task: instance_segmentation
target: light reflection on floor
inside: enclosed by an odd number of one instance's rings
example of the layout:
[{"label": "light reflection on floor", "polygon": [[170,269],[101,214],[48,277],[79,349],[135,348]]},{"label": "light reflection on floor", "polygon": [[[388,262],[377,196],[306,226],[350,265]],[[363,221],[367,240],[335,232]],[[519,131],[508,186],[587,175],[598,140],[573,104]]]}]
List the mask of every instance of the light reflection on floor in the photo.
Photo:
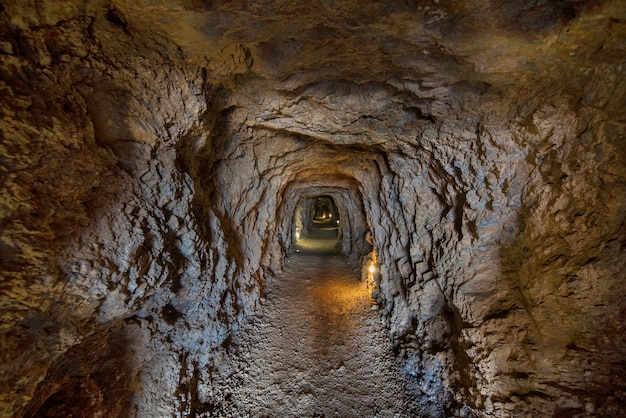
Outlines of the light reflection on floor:
[{"label": "light reflection on floor", "polygon": [[297,252],[313,254],[334,254],[340,252],[340,242],[337,240],[336,235],[337,234],[335,229],[329,230],[320,229],[311,231],[308,235],[303,235],[296,240],[295,247]]}]

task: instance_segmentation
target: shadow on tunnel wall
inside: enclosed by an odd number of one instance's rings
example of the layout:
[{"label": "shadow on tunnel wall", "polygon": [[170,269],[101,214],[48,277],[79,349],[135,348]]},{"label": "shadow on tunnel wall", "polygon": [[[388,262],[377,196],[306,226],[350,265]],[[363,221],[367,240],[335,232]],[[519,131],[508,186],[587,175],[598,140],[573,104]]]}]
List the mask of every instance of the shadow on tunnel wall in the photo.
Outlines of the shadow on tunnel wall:
[{"label": "shadow on tunnel wall", "polygon": [[33,398],[20,415],[26,418],[45,417],[118,417],[131,415],[133,397],[138,385],[138,367],[135,361],[136,354],[144,346],[141,328],[131,323],[121,322],[109,328],[99,329],[79,344],[72,347],[51,365],[46,376],[38,386]]},{"label": "shadow on tunnel wall", "polygon": [[530,205],[521,211],[518,221],[520,228],[513,241],[500,249],[501,276],[499,281],[506,291],[499,290],[500,298],[485,314],[484,321],[491,320],[503,329],[522,328],[525,332],[509,343],[520,347],[512,352],[506,364],[494,364],[496,368],[508,370],[497,377],[500,386],[509,388],[510,392],[505,394],[513,403],[516,391],[526,391],[524,402],[537,411],[554,411],[555,416],[587,416],[591,408],[596,416],[623,416],[626,412],[626,356],[621,348],[623,343],[623,326],[626,316],[620,293],[611,290],[618,275],[609,273],[616,264],[614,260],[622,257],[618,248],[602,244],[614,240],[602,234],[619,235],[612,227],[600,228],[582,233],[578,241],[564,239],[563,235],[546,228],[538,216],[549,219],[546,214],[533,212]]},{"label": "shadow on tunnel wall", "polygon": [[[23,417],[62,417],[127,416],[131,415],[133,397],[137,390],[140,364],[133,353],[142,347],[143,330],[135,324],[121,320],[114,322],[108,322],[95,328],[83,328],[76,336],[80,342],[70,347],[49,365],[45,378],[38,384],[32,399],[23,410]],[[105,79],[89,80],[93,92],[88,96],[84,97],[87,109],[87,115],[94,127],[94,140],[92,145],[109,155],[113,163],[106,167],[107,174],[116,179],[105,183],[100,179],[89,179],[99,187],[93,188],[87,201],[82,202],[91,221],[99,219],[113,203],[120,199],[129,182],[148,167],[143,165],[153,156],[151,146],[137,139],[127,121],[132,120],[132,111],[129,105],[131,93]],[[50,322],[53,317],[68,322],[84,320],[84,318],[73,318],[74,303],[81,303],[80,298],[92,299],[93,295],[84,294],[77,299],[62,294],[56,305],[63,304],[59,311],[53,309],[45,322]],[[63,347],[63,330],[61,326],[46,334],[45,339],[37,343],[53,351]],[[92,257],[96,263],[102,254],[75,253],[74,245],[62,251],[60,263],[64,264],[76,257]],[[107,246],[114,248],[115,242],[107,242],[107,236],[91,236],[94,241],[104,241]],[[61,274],[67,281],[64,291],[70,285],[75,276],[67,271]],[[111,283],[103,283],[110,289]],[[129,307],[128,314],[133,311]]]},{"label": "shadow on tunnel wall", "polygon": [[[87,318],[77,318],[75,301],[92,299],[94,292],[88,284],[83,294],[67,297],[65,291],[72,275],[64,271],[75,256],[81,233],[107,210],[123,192],[128,178],[122,157],[134,158],[125,147],[133,147],[131,131],[126,121],[131,113],[128,105],[129,97],[100,74],[86,74],[82,65],[81,70],[53,59],[45,71],[51,74],[63,74],[67,77],[40,77],[39,65],[32,65],[42,45],[33,34],[12,29],[12,25],[1,25],[4,40],[15,42],[15,59],[23,63],[2,74],[12,89],[11,97],[4,97],[20,115],[13,120],[5,119],[6,125],[15,128],[6,137],[6,166],[15,179],[2,185],[8,190],[15,189],[21,199],[7,199],[2,221],[3,231],[0,243],[0,276],[7,279],[3,284],[9,291],[3,294],[1,374],[3,397],[14,411],[23,410],[24,416],[71,416],[60,410],[86,417],[91,404],[101,397],[118,396],[112,392],[118,383],[110,381],[113,370],[126,370],[124,338],[112,337],[105,355],[97,345],[107,339],[101,331],[95,331],[94,340],[70,348],[77,327],[83,335],[91,333],[90,326],[76,325]],[[39,28],[48,52],[55,57],[72,49],[61,36],[48,36],[58,28]],[[28,97],[33,104],[24,109],[16,104],[20,97]],[[39,379],[47,371],[47,376],[39,385],[34,396],[26,406]],[[92,41],[79,36],[71,37],[87,44]],[[24,131],[32,138],[23,142]],[[94,368],[103,367],[103,373],[98,374]],[[100,360],[88,359],[88,353]]]}]

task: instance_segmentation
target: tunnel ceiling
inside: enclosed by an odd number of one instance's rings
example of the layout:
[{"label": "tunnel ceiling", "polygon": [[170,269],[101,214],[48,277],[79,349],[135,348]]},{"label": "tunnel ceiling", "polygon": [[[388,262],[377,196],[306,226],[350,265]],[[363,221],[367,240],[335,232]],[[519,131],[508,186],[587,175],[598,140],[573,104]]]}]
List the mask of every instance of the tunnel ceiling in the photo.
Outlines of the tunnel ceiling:
[{"label": "tunnel ceiling", "polygon": [[[624,6],[618,1],[534,1],[525,3],[469,1],[417,1],[399,0],[367,2],[352,1],[303,3],[286,1],[228,2],[195,1],[131,2],[119,1],[38,5],[33,13],[19,4],[6,4],[4,14],[12,17],[12,28],[53,25],[80,16],[95,16],[86,29],[92,37],[102,35],[98,48],[109,57],[126,56],[130,47],[136,60],[168,61],[172,65],[204,69],[206,84],[224,92],[212,105],[229,112],[232,123],[272,132],[278,131],[342,145],[348,144],[409,152],[418,137],[441,121],[453,119],[462,113],[474,113],[491,102],[513,101],[510,109],[500,109],[503,118],[520,106],[531,107],[543,95],[558,96],[574,105],[587,93],[596,73],[621,62],[624,51]],[[57,59],[67,53],[60,38],[48,41],[52,56],[41,56],[44,61]],[[466,123],[458,120],[453,129],[476,130],[474,119]],[[111,94],[107,86],[100,85],[103,94]],[[623,103],[613,103],[615,112]],[[118,66],[113,57],[109,65]]]},{"label": "tunnel ceiling", "polygon": [[[113,56],[124,53],[123,49],[138,42],[145,47],[133,49],[138,56],[155,54],[148,46],[152,42],[163,45],[163,50],[157,52],[178,63],[206,68],[210,83],[229,86],[234,93],[227,104],[237,107],[238,120],[250,126],[284,130],[328,139],[331,132],[339,142],[360,142],[354,135],[372,131],[381,136],[367,140],[379,145],[391,139],[389,129],[375,128],[382,115],[387,123],[420,126],[448,116],[465,97],[490,92],[501,95],[521,93],[525,96],[557,89],[575,99],[600,62],[607,65],[621,60],[623,52],[623,5],[616,1],[534,1],[525,3],[469,1],[358,1],[305,3],[285,1],[227,2],[194,1],[132,2],[118,1],[40,5],[34,14],[20,19],[20,6],[9,4],[4,9],[16,25],[50,25],[79,14],[104,15],[108,41],[101,46]],[[176,48],[176,54],[169,54],[169,48]],[[311,116],[314,120],[299,120]]]},{"label": "tunnel ceiling", "polygon": [[130,34],[149,31],[179,45],[182,59],[208,66],[212,73],[231,74],[235,72],[271,81],[275,90],[296,91],[319,81],[346,80],[359,84],[374,82],[403,85],[432,97],[434,88],[459,84],[477,86],[487,83],[498,88],[509,85],[528,86],[532,83],[540,86],[565,75],[563,71],[574,64],[576,69],[583,71],[594,67],[589,59],[608,61],[618,58],[623,47],[617,21],[624,8],[615,2],[563,1],[537,1],[526,3],[467,1],[399,1],[347,2],[340,3],[322,1],[309,4],[288,1],[244,2],[163,2],[156,5],[152,2],[114,2],[111,22]]},{"label": "tunnel ceiling", "polygon": [[502,417],[507,416],[625,416],[626,230],[626,4],[623,0],[400,0],[378,1],[186,0],[4,1],[0,2],[0,271],[3,282],[0,288],[0,415],[29,417],[55,413],[77,414],[76,403],[90,403],[90,416],[202,416],[242,416],[227,400],[237,384],[237,332],[264,299],[265,285],[283,269],[290,244],[295,206],[301,196],[333,195],[342,209],[343,245],[354,265],[377,264],[371,277],[374,296],[418,416]]},{"label": "tunnel ceiling", "polygon": [[564,1],[536,1],[528,3],[468,1],[420,1],[363,2],[358,1],[302,3],[298,2],[173,2],[160,5],[116,2],[110,14],[119,17],[110,20],[131,36],[163,38],[179,47],[180,60],[208,68],[214,83],[228,86],[231,93],[224,106],[234,108],[232,119],[247,126],[291,133],[340,144],[360,144],[388,149],[403,147],[398,142],[414,142],[419,133],[434,123],[471,110],[480,96],[521,100],[548,93],[562,95],[575,103],[580,98],[600,63],[607,65],[622,60],[624,27],[620,21],[625,7],[617,2]]}]

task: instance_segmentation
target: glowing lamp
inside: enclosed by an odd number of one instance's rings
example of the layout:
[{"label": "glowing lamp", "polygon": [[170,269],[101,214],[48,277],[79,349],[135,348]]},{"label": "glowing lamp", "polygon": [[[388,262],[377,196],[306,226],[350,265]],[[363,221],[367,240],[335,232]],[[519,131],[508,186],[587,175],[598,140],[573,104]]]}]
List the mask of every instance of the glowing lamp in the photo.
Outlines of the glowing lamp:
[{"label": "glowing lamp", "polygon": [[373,274],[374,272],[375,274],[376,268],[374,264],[373,264],[372,263],[369,267],[368,271]]}]

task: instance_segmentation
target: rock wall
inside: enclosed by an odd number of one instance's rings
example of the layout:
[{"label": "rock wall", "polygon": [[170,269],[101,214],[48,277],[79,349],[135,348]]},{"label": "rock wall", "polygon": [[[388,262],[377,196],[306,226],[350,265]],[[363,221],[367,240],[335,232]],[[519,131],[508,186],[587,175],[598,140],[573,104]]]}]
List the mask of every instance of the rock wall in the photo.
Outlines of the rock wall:
[{"label": "rock wall", "polygon": [[[621,358],[625,353],[614,345],[623,333],[622,310],[624,264],[622,259],[624,221],[623,182],[613,175],[624,155],[620,146],[606,141],[603,126],[597,133],[595,122],[587,126],[588,109],[577,115],[566,103],[541,103],[530,116],[536,125],[503,128],[484,119],[477,123],[476,137],[468,142],[455,134],[437,137],[437,144],[424,137],[415,166],[408,168],[404,158],[391,158],[389,181],[383,183],[381,202],[391,196],[400,203],[389,215],[394,226],[401,225],[398,239],[387,240],[395,231],[381,227],[373,232],[381,252],[382,274],[400,279],[381,283],[392,330],[407,361],[407,370],[414,380],[416,395],[432,404],[424,406],[432,417],[479,409],[492,416],[575,414],[621,415],[624,406]],[[610,183],[611,197],[600,197],[603,182]],[[584,144],[589,139],[594,145],[573,151],[572,143]],[[456,147],[441,146],[442,139],[456,141]],[[618,204],[597,204],[617,197]],[[471,154],[461,150],[466,147],[476,147]]]},{"label": "rock wall", "polygon": [[87,408],[92,416],[122,416],[134,411],[141,416],[173,416],[211,407],[211,388],[195,384],[219,368],[230,331],[245,309],[249,309],[259,292],[250,289],[254,268],[243,264],[244,252],[213,187],[220,187],[206,179],[214,170],[212,158],[200,159],[198,155],[220,156],[208,146],[217,121],[211,103],[221,95],[207,84],[206,71],[192,66],[177,68],[172,61],[179,53],[152,34],[140,35],[129,28],[116,8],[102,7],[93,15],[84,15],[69,7],[56,17],[26,8],[22,16],[42,20],[20,22],[18,13],[3,29],[3,161],[3,211],[2,416],[39,416]]},{"label": "rock wall", "polygon": [[450,2],[416,5],[405,2],[346,2],[343,8],[323,1],[316,7],[257,2],[244,5],[171,1],[158,5],[123,2],[4,3],[0,8],[1,170],[2,181],[0,410],[3,416],[38,416],[88,413],[92,416],[216,416],[229,396],[221,382],[233,379],[231,336],[263,296],[264,283],[279,272],[292,241],[294,211],[301,197],[331,193],[337,200],[349,239],[342,247],[354,261],[376,260],[375,294],[409,390],[423,416],[626,416],[625,329],[626,226],[625,61],[626,11],[620,2],[535,2],[526,9],[494,2],[484,5]]}]

